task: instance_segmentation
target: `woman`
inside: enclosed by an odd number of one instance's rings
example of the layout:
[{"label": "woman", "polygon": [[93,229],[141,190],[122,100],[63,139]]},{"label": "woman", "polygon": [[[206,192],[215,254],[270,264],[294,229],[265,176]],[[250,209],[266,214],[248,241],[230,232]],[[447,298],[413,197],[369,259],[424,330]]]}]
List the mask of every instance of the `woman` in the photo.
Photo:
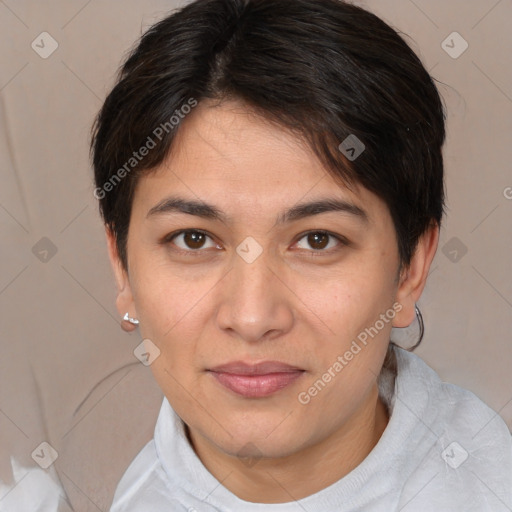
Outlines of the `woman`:
[{"label": "woman", "polygon": [[117,306],[126,330],[139,328],[145,344],[140,354],[165,394],[153,438],[133,461],[118,485],[111,510],[283,511],[512,510],[512,443],[508,429],[500,417],[469,392],[445,383],[418,357],[392,344],[391,328],[403,328],[422,318],[417,307],[437,245],[444,204],[442,147],[445,136],[443,107],[433,81],[417,57],[396,32],[370,12],[337,0],[196,0],[150,28],[128,58],[95,123],[92,145],[96,190],[118,288]]}]

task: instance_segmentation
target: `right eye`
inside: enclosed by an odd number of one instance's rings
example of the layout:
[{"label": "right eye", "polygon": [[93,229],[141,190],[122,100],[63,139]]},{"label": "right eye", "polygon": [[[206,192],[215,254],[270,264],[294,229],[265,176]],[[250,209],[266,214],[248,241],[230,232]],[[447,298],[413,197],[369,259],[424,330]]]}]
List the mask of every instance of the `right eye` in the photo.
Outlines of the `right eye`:
[{"label": "right eye", "polygon": [[[201,249],[219,247],[208,234],[202,231],[189,229],[173,233],[165,237],[164,242],[166,244],[172,244],[178,247],[183,252],[199,252]],[[211,241],[209,246],[204,247],[208,239]]]}]

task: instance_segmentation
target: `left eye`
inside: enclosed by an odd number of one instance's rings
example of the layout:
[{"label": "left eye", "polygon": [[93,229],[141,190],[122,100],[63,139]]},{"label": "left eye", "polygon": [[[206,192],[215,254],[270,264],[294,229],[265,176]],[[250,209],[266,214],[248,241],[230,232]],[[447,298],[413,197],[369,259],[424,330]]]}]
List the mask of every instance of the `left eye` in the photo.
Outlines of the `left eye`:
[{"label": "left eye", "polygon": [[[326,249],[330,249],[343,242],[337,237],[329,233],[321,231],[316,231],[308,233],[301,238],[297,243],[298,247],[302,249],[307,249],[311,248],[316,251],[322,251]],[[301,246],[301,241],[305,239],[309,247]],[[334,241],[336,243],[331,243]]]}]

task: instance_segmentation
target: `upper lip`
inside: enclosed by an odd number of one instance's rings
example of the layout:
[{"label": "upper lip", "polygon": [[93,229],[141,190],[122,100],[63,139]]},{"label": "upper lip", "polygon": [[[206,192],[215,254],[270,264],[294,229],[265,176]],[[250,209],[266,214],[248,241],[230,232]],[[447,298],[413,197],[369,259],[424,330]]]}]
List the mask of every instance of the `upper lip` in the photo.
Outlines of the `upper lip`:
[{"label": "upper lip", "polygon": [[301,368],[277,361],[265,361],[257,363],[246,363],[242,361],[235,361],[209,368],[209,371],[220,373],[224,373],[240,375],[264,375],[272,373],[285,373],[303,371]]}]

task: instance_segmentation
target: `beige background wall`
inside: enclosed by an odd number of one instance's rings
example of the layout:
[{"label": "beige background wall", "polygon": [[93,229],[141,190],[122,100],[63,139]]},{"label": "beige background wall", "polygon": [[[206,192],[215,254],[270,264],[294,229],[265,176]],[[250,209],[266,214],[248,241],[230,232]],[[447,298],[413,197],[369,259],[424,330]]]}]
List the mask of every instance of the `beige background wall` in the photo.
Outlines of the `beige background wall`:
[{"label": "beige background wall", "polygon": [[[114,304],[115,290],[92,186],[87,144],[91,122],[109,88],[123,54],[146,27],[180,3],[161,0],[47,0],[0,0],[0,320],[1,324],[0,391],[0,487],[0,510],[8,510],[16,500],[30,500],[39,485],[49,490],[46,479],[53,479],[66,490],[59,509],[85,512],[108,509],[117,482],[137,451],[151,438],[162,396],[150,373],[131,352],[141,342],[138,333],[123,333]],[[510,66],[512,5],[511,0],[368,0],[362,3],[411,38],[410,42],[438,81],[448,109],[448,140],[445,151],[447,178],[448,214],[426,292],[420,302],[426,325],[426,338],[417,352],[446,380],[471,389],[499,413],[512,429],[512,306],[512,78]],[[59,43],[56,51],[44,60],[30,45],[35,39],[40,53],[51,49],[51,40],[36,38],[45,30]],[[34,462],[48,460],[50,448],[40,442],[47,442],[58,452],[58,459],[45,471]],[[463,54],[463,40],[450,34],[456,30],[469,45]],[[17,460],[13,470],[9,455]]]}]

